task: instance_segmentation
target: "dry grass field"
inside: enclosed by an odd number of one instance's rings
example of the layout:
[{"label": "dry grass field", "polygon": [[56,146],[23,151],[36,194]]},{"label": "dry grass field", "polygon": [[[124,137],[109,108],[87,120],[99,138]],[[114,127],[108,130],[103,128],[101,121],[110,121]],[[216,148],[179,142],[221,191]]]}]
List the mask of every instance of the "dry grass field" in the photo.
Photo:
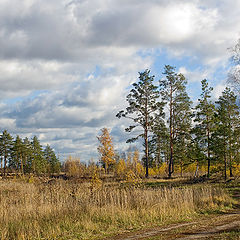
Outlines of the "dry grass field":
[{"label": "dry grass field", "polygon": [[147,187],[143,184],[137,187],[133,184],[122,185],[118,183],[112,184],[95,183],[87,182],[83,183],[71,181],[56,180],[48,182],[39,181],[35,180],[31,183],[21,180],[1,180],[0,185],[0,237],[2,240],[35,239],[59,239],[100,239],[105,236],[109,236],[119,232],[181,221],[187,221],[193,219],[201,213],[211,212],[230,207],[233,201],[225,191],[219,187],[207,185],[193,185],[178,187],[169,187],[165,186],[157,187]]}]

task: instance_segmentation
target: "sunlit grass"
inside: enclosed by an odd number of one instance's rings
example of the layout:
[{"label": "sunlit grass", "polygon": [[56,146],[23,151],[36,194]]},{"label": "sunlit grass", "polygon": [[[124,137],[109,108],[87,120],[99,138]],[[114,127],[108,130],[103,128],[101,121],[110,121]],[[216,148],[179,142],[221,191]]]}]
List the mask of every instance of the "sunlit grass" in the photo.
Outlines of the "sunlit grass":
[{"label": "sunlit grass", "polygon": [[91,183],[76,183],[69,181],[58,181],[51,183],[29,183],[13,181],[2,181],[0,184],[0,237],[2,240],[7,239],[90,239],[94,238],[98,239],[102,236],[111,234],[126,230],[138,229],[144,226],[150,226],[177,221],[184,221],[192,218],[202,211],[214,211],[231,205],[232,200],[221,188],[201,185],[199,186],[190,186],[181,188],[173,187],[149,188],[143,187],[139,188],[129,185],[125,186],[115,185],[95,185]]}]

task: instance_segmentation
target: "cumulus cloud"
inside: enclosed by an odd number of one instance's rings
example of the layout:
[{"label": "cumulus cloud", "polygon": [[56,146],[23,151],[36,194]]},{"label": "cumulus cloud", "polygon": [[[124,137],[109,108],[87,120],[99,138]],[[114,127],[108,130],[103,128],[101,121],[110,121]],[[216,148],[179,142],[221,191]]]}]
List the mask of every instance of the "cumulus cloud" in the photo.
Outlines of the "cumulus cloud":
[{"label": "cumulus cloud", "polygon": [[189,70],[184,66],[179,68],[179,72],[181,73],[187,78],[188,82],[192,83],[199,82],[204,79],[208,78],[209,77],[213,74],[212,69],[196,69],[193,71]]},{"label": "cumulus cloud", "polygon": [[[15,0],[10,1],[2,0],[0,4],[0,82],[1,86],[0,93],[0,127],[9,129],[12,133],[30,137],[36,133],[44,144],[50,143],[59,154],[78,154],[87,159],[98,154],[91,149],[97,146],[96,136],[100,128],[105,126],[110,127],[118,148],[125,149],[126,136],[123,131],[128,122],[115,119],[115,113],[126,106],[125,96],[129,90],[130,84],[137,80],[137,72],[153,66],[161,56],[161,50],[165,50],[171,59],[178,59],[181,63],[180,71],[185,74],[191,84],[195,84],[204,78],[212,77],[219,66],[226,65],[228,59],[227,48],[233,46],[239,36],[240,22],[239,10],[240,0],[225,0],[220,2],[216,0],[186,0],[182,1],[172,0],[134,0],[130,1],[104,0],[25,0],[21,1]],[[187,58],[201,66],[193,68],[185,65]],[[217,96],[224,83],[216,87],[214,94]]]}]

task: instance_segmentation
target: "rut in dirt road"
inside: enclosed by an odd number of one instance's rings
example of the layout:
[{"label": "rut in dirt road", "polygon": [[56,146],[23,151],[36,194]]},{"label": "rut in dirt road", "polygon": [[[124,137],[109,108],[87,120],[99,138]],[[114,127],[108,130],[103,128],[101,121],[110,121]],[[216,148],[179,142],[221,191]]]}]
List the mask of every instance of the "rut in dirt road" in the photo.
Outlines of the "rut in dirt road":
[{"label": "rut in dirt road", "polygon": [[176,224],[165,227],[157,227],[152,229],[144,230],[139,231],[134,233],[128,233],[116,236],[111,238],[111,240],[141,240],[148,239],[151,237],[159,237],[159,239],[169,240],[172,239],[184,240],[193,239],[198,239],[210,237],[222,232],[229,230],[240,230],[240,212],[231,213],[222,215],[211,219],[207,219],[197,222],[184,223],[180,224]]},{"label": "rut in dirt road", "polygon": [[176,238],[176,239],[181,240],[196,239],[210,237],[216,234],[216,233],[220,233],[228,230],[239,229],[240,229],[240,219],[239,221],[235,221],[231,223],[230,223],[215,227],[207,231],[202,232],[198,232],[187,236],[187,237]]},{"label": "rut in dirt road", "polygon": [[128,236],[122,237],[124,236],[118,236],[113,239],[115,240],[132,240],[148,238],[149,237],[158,235],[159,233],[166,232],[173,230],[177,228],[178,228],[191,225],[196,224],[196,222],[192,222],[190,223],[186,223],[175,225],[170,226],[165,228],[157,229],[153,229],[143,232],[139,232]]},{"label": "rut in dirt road", "polygon": [[[185,223],[173,224],[168,226],[162,227],[157,227],[150,229],[145,229],[135,232],[118,235],[111,238],[105,240],[147,240],[153,238],[157,240],[173,240],[204,239],[204,238],[209,239],[215,238],[219,239],[219,235],[223,233],[234,232],[240,232],[240,203],[239,198],[240,194],[240,190],[236,189],[231,196],[237,201],[233,207],[236,210],[231,210],[230,212],[215,216],[202,218],[197,221],[193,222]],[[240,240],[240,235],[239,238],[235,238]]]}]

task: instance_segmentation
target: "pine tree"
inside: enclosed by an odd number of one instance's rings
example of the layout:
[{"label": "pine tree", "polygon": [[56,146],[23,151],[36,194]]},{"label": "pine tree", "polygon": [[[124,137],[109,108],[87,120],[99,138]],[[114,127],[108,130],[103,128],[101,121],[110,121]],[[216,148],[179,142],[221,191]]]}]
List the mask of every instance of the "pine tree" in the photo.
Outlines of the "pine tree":
[{"label": "pine tree", "polygon": [[114,157],[115,157],[114,147],[109,132],[107,128],[102,128],[104,129],[101,129],[102,134],[99,136],[97,136],[97,140],[98,139],[100,144],[98,148],[98,152],[99,150],[101,160],[100,160],[103,165],[104,169],[105,167],[105,172],[108,173],[109,171],[109,166],[113,165],[116,162]]},{"label": "pine tree", "polygon": [[32,157],[31,168],[33,173],[37,174],[41,173],[45,173],[47,170],[47,163],[45,158],[44,157],[42,147],[37,137],[35,135],[31,143],[32,147]]},{"label": "pine tree", "polygon": [[153,131],[153,135],[149,144],[150,146],[150,152],[152,153],[153,163],[152,165],[159,166],[164,162],[167,162],[169,152],[168,143],[169,136],[168,135],[168,131],[164,119],[165,115],[161,105],[161,109],[155,114],[154,120],[154,124],[152,129]]},{"label": "pine tree", "polygon": [[1,151],[2,157],[3,155],[4,165],[4,175],[6,175],[6,169],[8,164],[9,158],[10,158],[13,144],[13,137],[6,131],[8,130],[4,130],[2,134],[0,136]]},{"label": "pine tree", "polygon": [[23,162],[25,163],[24,166],[24,171],[30,173],[28,172],[32,172],[32,168],[33,162],[32,164],[33,156],[33,148],[31,143],[27,137],[25,139],[24,137],[23,143],[24,147],[23,156]]},{"label": "pine tree", "polygon": [[23,174],[24,174],[24,167],[25,165],[23,155],[24,155],[25,147],[21,138],[20,138],[18,134],[17,136],[14,142],[13,141],[13,146],[11,154],[11,159],[9,163],[9,166],[14,168]]},{"label": "pine tree", "polygon": [[142,133],[137,136],[130,139],[126,142],[133,142],[137,140],[137,139],[141,137],[145,140],[143,145],[145,150],[145,154],[144,158],[146,170],[146,177],[148,177],[149,157],[149,135],[152,130],[152,128],[154,121],[154,112],[159,108],[159,104],[157,101],[159,97],[159,93],[156,86],[153,84],[154,80],[154,76],[150,76],[150,70],[146,70],[143,72],[139,73],[139,82],[133,84],[133,88],[128,95],[126,99],[129,105],[126,109],[119,112],[119,113],[115,116],[119,118],[123,117],[131,119],[135,123],[124,130],[130,132],[137,127],[139,127],[142,129]]},{"label": "pine tree", "polygon": [[169,116],[168,120],[169,128],[169,164],[168,175],[170,178],[174,170],[174,165],[176,153],[180,151],[179,146],[177,149],[177,143],[180,147],[182,143],[185,151],[185,143],[181,142],[185,139],[186,134],[190,135],[189,134],[190,127],[191,123],[191,102],[186,92],[186,86],[187,82],[183,74],[175,72],[175,67],[170,66],[166,65],[163,73],[166,77],[166,79],[162,79],[159,81],[160,85],[160,93],[162,100],[166,103],[169,110]]},{"label": "pine tree", "polygon": [[174,108],[173,113],[174,111],[174,123],[175,127],[174,132],[174,156],[178,156],[175,159],[175,164],[179,165],[181,170],[181,177],[182,175],[184,165],[188,164],[189,162],[189,151],[192,151],[189,147],[191,141],[192,135],[191,137],[192,119],[192,113],[191,106],[192,102],[191,102],[189,97],[185,91],[184,89],[183,91],[179,93],[179,95],[175,97],[175,103],[173,107]]},{"label": "pine tree", "polygon": [[49,174],[58,173],[60,172],[60,169],[61,165],[52,148],[48,145],[47,145],[44,150],[44,156],[47,162],[47,170]]},{"label": "pine tree", "polygon": [[224,163],[224,176],[227,180],[227,168],[229,165],[230,177],[234,176],[233,175],[232,170],[233,157],[234,153],[235,132],[239,123],[239,110],[236,104],[236,95],[229,89],[231,88],[226,88],[223,92],[218,101],[216,102],[217,106],[217,111],[216,118],[217,128],[214,134],[215,140],[214,138],[214,143],[215,143],[213,148],[216,156],[220,161]]},{"label": "pine tree", "polygon": [[208,168],[207,176],[210,177],[211,154],[210,148],[211,149],[210,143],[211,145],[211,136],[214,130],[215,125],[214,120],[215,107],[211,100],[210,101],[212,89],[214,88],[208,86],[208,83],[206,79],[205,79],[201,81],[202,86],[202,90],[201,97],[198,101],[199,102],[195,108],[196,112],[195,113],[195,117],[194,122],[196,122],[196,125],[193,132],[195,136],[195,141],[199,142],[198,143],[198,146],[200,146],[202,152],[206,157]]}]

